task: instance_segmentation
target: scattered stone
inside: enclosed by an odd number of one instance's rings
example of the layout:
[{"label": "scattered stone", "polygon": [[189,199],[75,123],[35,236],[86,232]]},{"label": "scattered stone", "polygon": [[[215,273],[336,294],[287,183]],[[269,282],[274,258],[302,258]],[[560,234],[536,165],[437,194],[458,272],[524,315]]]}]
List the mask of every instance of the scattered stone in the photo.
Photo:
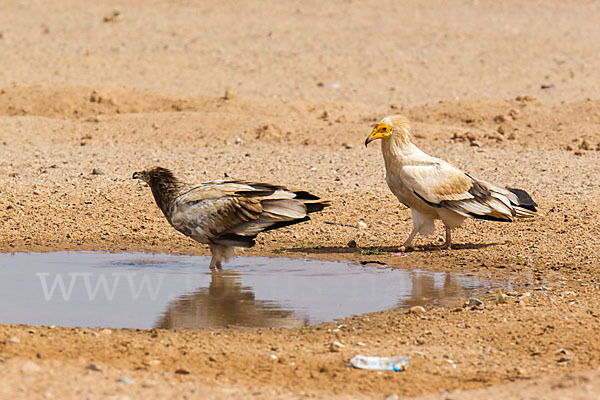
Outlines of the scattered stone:
[{"label": "scattered stone", "polygon": [[560,363],[566,362],[570,361],[570,358],[568,357],[562,356],[564,357],[562,357],[557,361]]},{"label": "scattered stone", "polygon": [[568,144],[565,147],[566,150],[569,151],[573,151],[574,149],[572,145]]},{"label": "scattered stone", "polygon": [[483,302],[476,298],[471,298],[470,300],[469,298],[468,306],[471,307],[478,307],[483,305]]},{"label": "scattered stone", "polygon": [[358,225],[359,227],[364,229],[367,228],[367,224],[361,220],[361,221],[358,222]]},{"label": "scattered stone", "polygon": [[278,355],[272,354],[271,353],[270,358],[273,360],[277,360],[278,357],[276,356]]},{"label": "scattered stone", "polygon": [[347,243],[347,247],[352,248],[356,248],[357,246],[357,244],[355,240],[351,240]]},{"label": "scattered stone", "polygon": [[175,370],[175,374],[185,375],[189,375],[191,373],[187,370],[182,368],[178,368],[180,369]]},{"label": "scattered stone", "polygon": [[347,149],[351,149],[355,146],[351,143],[345,143],[344,146]]},{"label": "scattered stone", "polygon": [[510,133],[507,138],[509,140],[517,140],[519,137],[519,135],[517,131],[514,131]]},{"label": "scattered stone", "polygon": [[499,124],[504,122],[506,121],[506,117],[505,116],[500,114],[500,115],[495,116],[493,120],[494,122]]},{"label": "scattered stone", "polygon": [[12,336],[10,338],[9,336],[6,340],[7,343],[16,343],[14,344],[20,343],[20,339],[16,337]]},{"label": "scattered stone", "polygon": [[4,357],[0,357],[0,362],[4,362],[5,360],[5,358]]},{"label": "scattered stone", "polygon": [[338,341],[333,341],[335,342],[330,343],[329,348],[330,348],[330,352],[338,352],[346,346],[344,345]]},{"label": "scattered stone", "polygon": [[100,333],[105,334],[107,335],[112,334],[112,330],[107,328],[103,329],[100,332]]},{"label": "scattered stone", "polygon": [[363,347],[366,346],[366,343],[362,342],[356,342],[356,345]]},{"label": "scattered stone", "polygon": [[426,312],[425,308],[421,306],[414,306],[409,309],[410,313],[417,314],[422,314]]},{"label": "scattered stone", "polygon": [[243,144],[243,140],[241,138],[237,137],[235,140],[235,144]]},{"label": "scattered stone", "polygon": [[91,174],[94,175],[104,175],[105,173],[101,170],[97,168],[95,168],[93,169]]},{"label": "scattered stone", "polygon": [[33,373],[41,371],[41,367],[35,363],[31,361],[27,361],[21,366],[20,370],[25,373]]},{"label": "scattered stone", "polygon": [[470,146],[475,147],[482,147],[483,145],[483,143],[481,141],[477,140],[473,140],[471,141],[470,142]]},{"label": "scattered stone", "polygon": [[573,153],[578,156],[582,156],[585,155],[585,151],[583,150],[577,150]]},{"label": "scattered stone", "polygon": [[124,376],[125,377],[120,377],[117,381],[118,383],[122,383],[127,385],[131,385],[135,383],[135,380],[132,379],[128,377]]},{"label": "scattered stone", "polygon": [[588,141],[584,139],[581,143],[579,147],[580,149],[585,150],[592,150],[592,146],[591,145]]},{"label": "scattered stone", "polygon": [[599,142],[596,147],[596,151],[600,151],[600,142]]},{"label": "scattered stone", "polygon": [[555,87],[555,85],[553,84],[543,84],[539,87],[542,89],[551,89]]},{"label": "scattered stone", "polygon": [[223,97],[224,100],[229,100],[233,99],[237,97],[237,93],[235,91],[227,90],[226,90]]},{"label": "scattered stone", "polygon": [[516,371],[517,378],[518,377],[520,378],[524,378],[528,377],[529,374],[524,369],[520,368],[519,367]]},{"label": "scattered stone", "polygon": [[398,395],[394,393],[395,394],[391,394],[385,397],[385,400],[399,400],[399,396]]},{"label": "scattered stone", "polygon": [[89,363],[85,368],[89,370],[98,372],[102,372],[101,368],[96,364],[94,363]]},{"label": "scattered stone", "polygon": [[106,23],[115,23],[120,21],[123,17],[120,11],[116,10],[113,11],[113,12],[104,16],[103,21]]},{"label": "scattered stone", "polygon": [[330,86],[332,89],[339,89],[341,86],[341,84],[337,82],[332,83]]}]

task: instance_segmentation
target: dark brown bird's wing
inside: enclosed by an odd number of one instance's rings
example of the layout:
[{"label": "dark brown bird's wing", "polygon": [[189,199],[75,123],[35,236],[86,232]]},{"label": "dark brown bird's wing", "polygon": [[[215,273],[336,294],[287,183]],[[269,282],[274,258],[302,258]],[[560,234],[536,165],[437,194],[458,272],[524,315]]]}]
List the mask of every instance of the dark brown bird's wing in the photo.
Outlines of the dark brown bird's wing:
[{"label": "dark brown bird's wing", "polygon": [[253,239],[260,232],[303,221],[309,219],[307,213],[324,208],[329,203],[319,201],[317,197],[306,192],[294,192],[275,185],[228,180],[205,183],[182,190],[180,195],[174,200],[171,211],[171,223],[176,229],[202,243],[212,243],[245,247],[251,247],[254,243]]}]

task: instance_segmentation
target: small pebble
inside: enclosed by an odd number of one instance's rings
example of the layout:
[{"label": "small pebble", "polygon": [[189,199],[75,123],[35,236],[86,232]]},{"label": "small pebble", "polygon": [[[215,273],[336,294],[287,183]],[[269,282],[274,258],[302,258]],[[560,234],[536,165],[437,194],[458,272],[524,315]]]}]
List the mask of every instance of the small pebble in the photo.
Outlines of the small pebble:
[{"label": "small pebble", "polygon": [[410,313],[417,314],[422,314],[426,312],[425,308],[421,306],[414,306],[410,308]]},{"label": "small pebble", "polygon": [[561,357],[558,361],[560,363],[570,361],[570,358],[568,357],[563,357],[565,356]]},{"label": "small pebble", "polygon": [[331,343],[329,347],[330,348],[330,352],[338,352],[343,348],[346,346],[344,345],[338,341],[335,341]]},{"label": "small pebble", "polygon": [[398,395],[394,393],[395,394],[391,394],[385,397],[385,400],[399,400],[399,396]]},{"label": "small pebble", "polygon": [[345,143],[344,146],[347,149],[351,149],[355,146],[351,143]]},{"label": "small pebble", "polygon": [[355,240],[350,240],[347,244],[348,247],[351,248],[356,248],[357,246],[357,244]]},{"label": "small pebble", "polygon": [[470,142],[470,146],[475,147],[482,147],[483,145],[483,143],[481,141],[477,140],[473,140],[471,141]]},{"label": "small pebble", "polygon": [[105,173],[101,170],[97,168],[95,168],[93,169],[91,174],[94,175],[104,175]]},{"label": "small pebble", "polygon": [[517,140],[519,136],[518,137],[518,133],[515,131],[511,133],[510,133],[508,137],[508,140]]},{"label": "small pebble", "polygon": [[175,371],[176,374],[184,375],[188,375],[191,373],[187,370],[182,368],[180,368],[176,370]]},{"label": "small pebble", "polygon": [[41,371],[41,367],[35,363],[31,361],[27,361],[21,366],[20,370],[25,373],[33,373]]},{"label": "small pebble", "polygon": [[501,123],[506,121],[506,117],[505,116],[501,114],[494,117],[494,122],[497,123]]},{"label": "small pebble", "polygon": [[468,306],[471,307],[475,307],[480,306],[484,303],[476,298],[471,298],[470,300],[469,298]]},{"label": "small pebble", "polygon": [[20,343],[20,339],[16,337],[12,336],[6,339],[6,342],[11,343]]},{"label": "small pebble", "polygon": [[128,377],[120,377],[117,381],[117,382],[129,385],[131,385],[135,383],[135,380],[132,379]]},{"label": "small pebble", "polygon": [[226,90],[223,97],[224,100],[229,100],[233,99],[237,97],[237,93],[235,91],[227,90]]},{"label": "small pebble", "polygon": [[584,139],[581,143],[580,145],[580,149],[585,150],[592,150],[592,146],[591,145],[588,141]]},{"label": "small pebble", "polygon": [[95,363],[91,363],[86,366],[86,369],[93,371],[100,372],[102,372],[101,368],[96,364]]},{"label": "small pebble", "polygon": [[358,224],[359,227],[365,229],[363,228],[367,228],[367,224],[365,222],[361,221],[359,221]]},{"label": "small pebble", "polygon": [[238,144],[242,144],[243,142],[243,140],[242,139],[238,137],[238,138],[235,139],[235,143]]}]

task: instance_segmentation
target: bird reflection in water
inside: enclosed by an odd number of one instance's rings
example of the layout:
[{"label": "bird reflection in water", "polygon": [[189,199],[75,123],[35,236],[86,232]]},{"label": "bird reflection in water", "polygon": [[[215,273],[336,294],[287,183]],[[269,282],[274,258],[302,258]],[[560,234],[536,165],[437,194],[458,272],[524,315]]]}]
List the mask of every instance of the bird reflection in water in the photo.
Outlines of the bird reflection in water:
[{"label": "bird reflection in water", "polygon": [[241,274],[233,270],[212,270],[211,275],[211,282],[208,288],[200,288],[196,292],[183,295],[169,304],[167,309],[154,327],[167,329],[200,328],[233,326],[252,327],[272,327],[293,328],[305,326],[308,322],[308,318],[282,308],[274,302],[255,299],[255,295],[251,287],[242,286]]},{"label": "bird reflection in water", "polygon": [[433,302],[459,298],[463,296],[465,292],[464,282],[459,279],[453,279],[452,273],[444,273],[443,285],[440,285],[439,280],[440,276],[436,279],[435,275],[423,273],[412,272],[412,285],[410,295],[400,299],[398,306],[403,307],[421,306],[429,304]]}]

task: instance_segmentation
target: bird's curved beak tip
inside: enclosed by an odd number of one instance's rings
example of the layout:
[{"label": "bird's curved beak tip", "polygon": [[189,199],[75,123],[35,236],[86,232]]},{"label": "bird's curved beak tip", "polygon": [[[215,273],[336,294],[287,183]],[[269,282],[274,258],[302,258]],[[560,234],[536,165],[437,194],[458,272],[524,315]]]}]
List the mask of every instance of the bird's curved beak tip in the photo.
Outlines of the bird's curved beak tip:
[{"label": "bird's curved beak tip", "polygon": [[370,136],[366,138],[365,143],[365,147],[368,147],[368,144],[373,141],[373,140]]},{"label": "bird's curved beak tip", "polygon": [[134,172],[132,176],[132,179],[139,179],[138,174],[137,172]]}]

